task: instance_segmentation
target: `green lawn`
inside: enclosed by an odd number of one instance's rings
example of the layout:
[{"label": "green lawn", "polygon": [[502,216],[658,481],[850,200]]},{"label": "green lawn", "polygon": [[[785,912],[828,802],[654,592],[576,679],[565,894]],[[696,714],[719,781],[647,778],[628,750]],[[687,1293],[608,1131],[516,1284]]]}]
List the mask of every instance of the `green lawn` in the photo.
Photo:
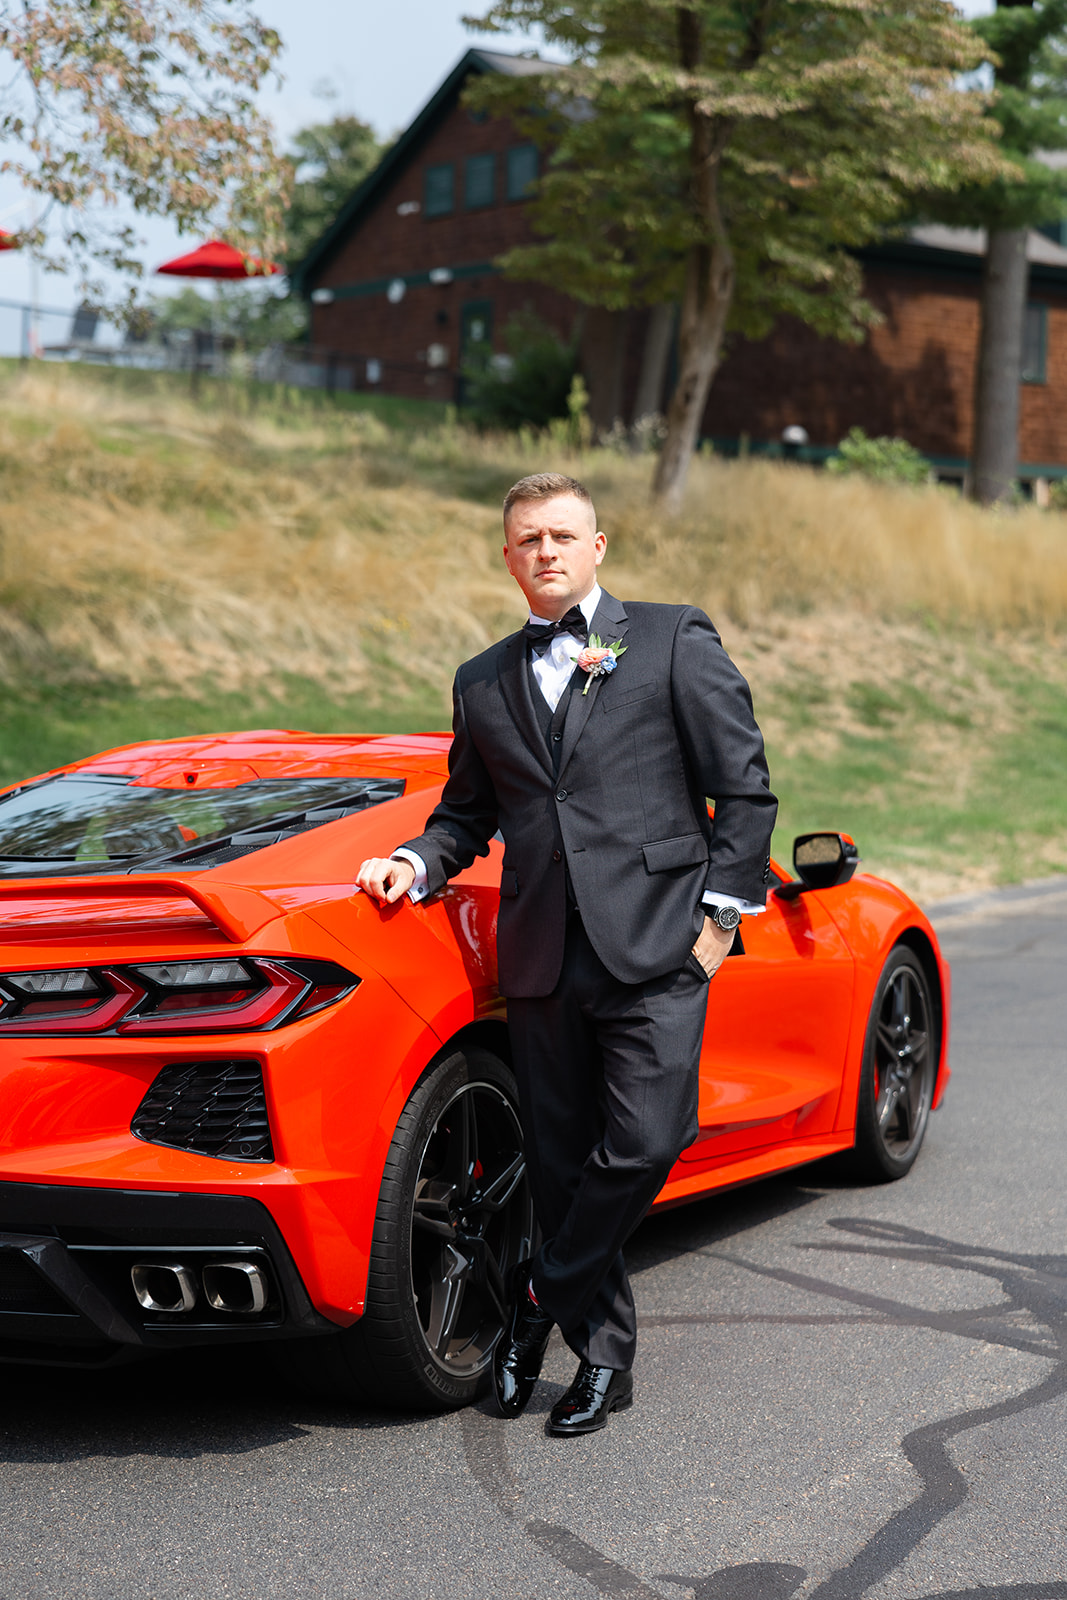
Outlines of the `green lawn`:
[{"label": "green lawn", "polygon": [[[769,737],[768,754],[781,809],[774,843],[776,858],[788,864],[794,834],[814,828],[838,828],[855,835],[867,868],[900,881],[922,896],[949,893],[965,882],[1005,884],[1067,871],[1067,683],[1021,664],[1008,664],[982,651],[983,662],[1001,696],[996,715],[985,722],[978,708],[962,709],[947,687],[943,698],[913,687],[865,681],[853,683],[846,692],[860,727],[835,739],[833,748],[804,748],[803,727],[791,738],[785,755]],[[813,728],[818,716],[818,705],[805,713]]]},{"label": "green lawn", "polygon": [[[1067,690],[1066,686],[1005,665],[1000,676],[1012,710],[1008,729],[988,738],[961,714],[918,692],[900,695],[878,684],[858,682],[848,691],[865,724],[828,752],[805,749],[804,724],[815,725],[821,701],[817,688],[801,708],[793,701],[775,709],[790,716],[789,751],[768,739],[772,779],[782,804],[774,845],[776,858],[788,865],[793,835],[815,828],[839,828],[855,835],[867,868],[892,877],[925,898],[951,892],[962,882],[1014,882],[1067,869]],[[122,687],[8,692],[0,710],[0,781],[11,782],[106,748],[139,740],[258,727],[296,728],[322,732],[417,731],[448,726],[439,698],[407,696],[370,709],[357,699],[331,699],[314,685],[293,681],[282,696],[257,698],[216,694],[200,699],[138,695]],[[969,771],[961,793],[953,794],[937,732],[951,726],[954,739],[946,761],[968,760]]]},{"label": "green lawn", "polygon": [[372,708],[357,700],[329,700],[315,684],[292,683],[283,698],[215,694],[202,699],[139,695],[124,687],[6,691],[0,706],[0,783],[10,783],[112,747],[143,740],[255,728],[290,728],[316,732],[363,733],[427,730],[449,726],[437,697],[397,699]]}]

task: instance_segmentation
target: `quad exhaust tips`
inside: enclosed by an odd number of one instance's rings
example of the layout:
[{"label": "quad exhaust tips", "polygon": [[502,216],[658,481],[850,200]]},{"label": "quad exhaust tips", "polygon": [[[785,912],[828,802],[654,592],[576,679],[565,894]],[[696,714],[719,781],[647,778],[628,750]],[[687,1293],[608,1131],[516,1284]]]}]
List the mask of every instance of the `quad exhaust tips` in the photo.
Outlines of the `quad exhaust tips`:
[{"label": "quad exhaust tips", "polygon": [[138,1302],[146,1311],[173,1314],[188,1314],[196,1308],[201,1288],[209,1307],[214,1311],[239,1315],[256,1315],[265,1309],[269,1295],[269,1281],[265,1272],[257,1263],[246,1261],[205,1263],[198,1274],[193,1267],[177,1263],[136,1263],[131,1268],[131,1281]]}]

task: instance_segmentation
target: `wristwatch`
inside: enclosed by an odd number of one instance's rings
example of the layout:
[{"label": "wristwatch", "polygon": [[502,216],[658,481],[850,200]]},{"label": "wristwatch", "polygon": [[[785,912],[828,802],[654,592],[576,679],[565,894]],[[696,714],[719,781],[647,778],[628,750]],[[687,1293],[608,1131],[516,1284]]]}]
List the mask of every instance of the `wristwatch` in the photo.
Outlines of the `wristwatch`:
[{"label": "wristwatch", "polygon": [[724,932],[730,932],[736,930],[740,924],[741,914],[735,906],[719,905],[713,908],[709,906],[705,908],[707,916]]}]

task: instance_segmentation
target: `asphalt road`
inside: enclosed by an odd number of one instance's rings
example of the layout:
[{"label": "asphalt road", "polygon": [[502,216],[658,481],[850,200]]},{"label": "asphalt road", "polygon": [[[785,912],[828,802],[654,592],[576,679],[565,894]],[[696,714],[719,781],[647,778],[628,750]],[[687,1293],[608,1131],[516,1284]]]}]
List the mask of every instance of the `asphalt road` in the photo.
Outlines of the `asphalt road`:
[{"label": "asphalt road", "polygon": [[4,1600],[230,1600],[395,1600],[583,1600],[600,1594],[618,1600],[859,1600],[1067,1600],[1067,1241],[1064,1228],[1067,1125],[1062,1018],[1067,987],[1067,888],[956,904],[938,917],[955,978],[954,1081],[915,1170],[902,1184],[857,1190],[814,1168],[647,1221],[630,1251],[643,1328],[635,1407],[588,1440],[547,1440],[543,1418],[572,1373],[573,1360],[555,1341],[530,1411],[509,1425],[476,1408],[444,1418],[412,1419],[331,1410],[294,1399],[256,1359],[196,1357],[90,1376],[5,1367],[0,1460],[0,1597]]}]

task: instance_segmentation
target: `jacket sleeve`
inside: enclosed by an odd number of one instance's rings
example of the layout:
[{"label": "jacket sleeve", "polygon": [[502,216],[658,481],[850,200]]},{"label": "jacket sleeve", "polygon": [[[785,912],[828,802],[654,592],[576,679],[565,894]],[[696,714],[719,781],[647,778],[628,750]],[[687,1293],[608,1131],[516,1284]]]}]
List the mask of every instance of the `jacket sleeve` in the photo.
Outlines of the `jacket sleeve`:
[{"label": "jacket sleeve", "polygon": [[710,618],[695,608],[686,608],[676,629],[671,671],[673,704],[677,726],[702,798],[712,800],[715,807],[705,891],[718,891],[762,905],[766,901],[770,843],[777,812],[777,800],[771,791],[762,735],[756,723],[748,684],[725,651]]},{"label": "jacket sleeve", "polygon": [[424,833],[416,838],[404,841],[402,847],[417,853],[427,865],[428,894],[439,892],[448,880],[468,867],[476,857],[487,855],[489,842],[497,831],[497,798],[491,778],[469,732],[460,680],[458,675],[453,688],[453,742],[449,756],[449,774],[440,801],[428,818]]}]

